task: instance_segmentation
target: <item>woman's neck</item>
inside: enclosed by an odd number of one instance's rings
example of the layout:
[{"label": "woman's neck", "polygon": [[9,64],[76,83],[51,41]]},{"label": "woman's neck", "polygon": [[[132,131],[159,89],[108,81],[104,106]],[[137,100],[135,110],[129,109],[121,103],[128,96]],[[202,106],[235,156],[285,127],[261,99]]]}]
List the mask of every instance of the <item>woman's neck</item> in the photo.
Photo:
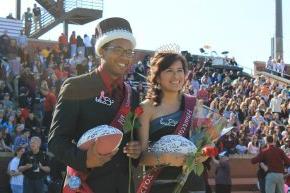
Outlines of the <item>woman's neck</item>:
[{"label": "woman's neck", "polygon": [[165,105],[172,105],[180,103],[181,99],[181,94],[179,93],[163,93],[162,103],[161,101],[161,103]]}]

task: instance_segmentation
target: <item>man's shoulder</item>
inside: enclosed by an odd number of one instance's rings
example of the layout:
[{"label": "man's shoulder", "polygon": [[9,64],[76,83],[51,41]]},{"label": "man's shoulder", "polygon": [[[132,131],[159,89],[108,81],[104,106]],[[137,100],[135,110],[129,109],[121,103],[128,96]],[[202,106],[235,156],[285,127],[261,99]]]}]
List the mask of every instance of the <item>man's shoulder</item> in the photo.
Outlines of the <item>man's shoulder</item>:
[{"label": "man's shoulder", "polygon": [[60,93],[61,97],[62,96],[66,99],[82,99],[93,96],[96,92],[97,93],[100,88],[102,88],[103,83],[99,76],[91,72],[91,73],[84,74],[79,76],[73,77],[68,78],[63,84]]}]

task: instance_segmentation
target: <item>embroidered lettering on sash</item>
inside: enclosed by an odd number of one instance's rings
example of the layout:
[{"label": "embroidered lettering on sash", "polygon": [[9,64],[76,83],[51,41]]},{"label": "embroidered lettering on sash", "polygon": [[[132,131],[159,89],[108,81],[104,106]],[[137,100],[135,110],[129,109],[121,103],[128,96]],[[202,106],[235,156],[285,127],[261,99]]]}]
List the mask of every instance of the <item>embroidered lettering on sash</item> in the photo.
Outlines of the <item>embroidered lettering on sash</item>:
[{"label": "embroidered lettering on sash", "polygon": [[160,120],[160,124],[166,126],[176,126],[178,123],[179,122],[172,119],[165,119],[161,118]]},{"label": "embroidered lettering on sash", "polygon": [[105,96],[105,92],[103,91],[101,91],[99,98],[97,96],[95,99],[96,102],[102,104],[109,106],[111,106],[114,102],[114,100],[110,98]]}]

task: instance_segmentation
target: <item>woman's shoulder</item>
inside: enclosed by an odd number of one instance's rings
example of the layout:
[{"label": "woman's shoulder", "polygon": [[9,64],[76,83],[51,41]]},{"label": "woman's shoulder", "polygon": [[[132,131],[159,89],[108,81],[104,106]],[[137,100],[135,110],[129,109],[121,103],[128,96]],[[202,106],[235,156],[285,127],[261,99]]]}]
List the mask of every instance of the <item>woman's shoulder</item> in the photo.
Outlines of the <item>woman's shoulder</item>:
[{"label": "woman's shoulder", "polygon": [[140,106],[142,106],[143,110],[146,112],[150,111],[149,112],[154,110],[156,107],[154,106],[154,102],[153,101],[149,99],[146,99],[140,103]]}]

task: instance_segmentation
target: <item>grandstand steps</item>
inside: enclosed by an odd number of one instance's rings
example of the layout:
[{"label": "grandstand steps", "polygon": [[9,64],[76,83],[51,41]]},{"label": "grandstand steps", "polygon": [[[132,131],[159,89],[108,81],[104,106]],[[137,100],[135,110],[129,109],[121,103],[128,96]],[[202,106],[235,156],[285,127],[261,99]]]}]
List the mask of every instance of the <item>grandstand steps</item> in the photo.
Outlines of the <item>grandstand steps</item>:
[{"label": "grandstand steps", "polygon": [[57,25],[65,21],[66,23],[71,24],[82,25],[93,21],[98,19],[102,17],[103,1],[101,0],[93,0],[91,1],[83,0],[69,0],[63,2],[65,3],[61,6],[53,0],[38,0],[36,1],[46,9],[42,9],[41,20],[42,27],[39,29],[35,29],[33,22],[31,29],[31,32],[29,36],[31,38],[37,38],[44,34],[53,28]]},{"label": "grandstand steps", "polygon": [[[253,193],[254,192],[258,192],[257,183],[257,165],[251,163],[250,159],[254,156],[252,155],[231,155],[230,158],[229,162],[231,171],[232,189],[232,193],[237,193],[239,192],[244,193],[249,192]],[[214,174],[216,169],[215,165],[211,164],[211,169],[209,173],[209,184],[211,185],[212,189],[213,190],[214,190],[215,184],[215,177],[214,179],[215,174]]]},{"label": "grandstand steps", "polygon": [[102,17],[102,10],[89,9],[85,8],[75,8],[70,11],[66,13],[65,19],[69,24],[73,24],[82,25],[93,21],[98,19]]},{"label": "grandstand steps", "polygon": [[32,27],[32,33],[30,34],[30,38],[37,38],[44,34],[56,26],[64,21],[65,21],[71,24],[77,24],[82,25],[86,23],[90,22],[102,17],[102,10],[96,10],[81,8],[76,8],[59,17],[55,18],[51,16],[48,16],[42,19],[42,28],[38,30],[34,31],[33,32],[34,24]]},{"label": "grandstand steps", "polygon": [[64,20],[61,18],[56,19],[52,17],[46,20],[41,24],[43,25],[41,29],[35,31],[33,30],[34,26],[32,26],[31,34],[28,36],[31,38],[37,38],[44,34],[62,22]]},{"label": "grandstand steps", "polygon": [[[257,186],[257,178],[232,178],[232,192],[242,191],[246,192],[248,191],[253,192],[258,191]],[[215,184],[215,180],[214,178],[210,178],[209,181],[210,186],[211,184],[212,190],[214,190]]]},{"label": "grandstand steps", "polygon": [[38,3],[52,15],[55,16],[57,16],[57,8],[58,10],[57,2],[54,0],[36,0],[37,4]]}]

